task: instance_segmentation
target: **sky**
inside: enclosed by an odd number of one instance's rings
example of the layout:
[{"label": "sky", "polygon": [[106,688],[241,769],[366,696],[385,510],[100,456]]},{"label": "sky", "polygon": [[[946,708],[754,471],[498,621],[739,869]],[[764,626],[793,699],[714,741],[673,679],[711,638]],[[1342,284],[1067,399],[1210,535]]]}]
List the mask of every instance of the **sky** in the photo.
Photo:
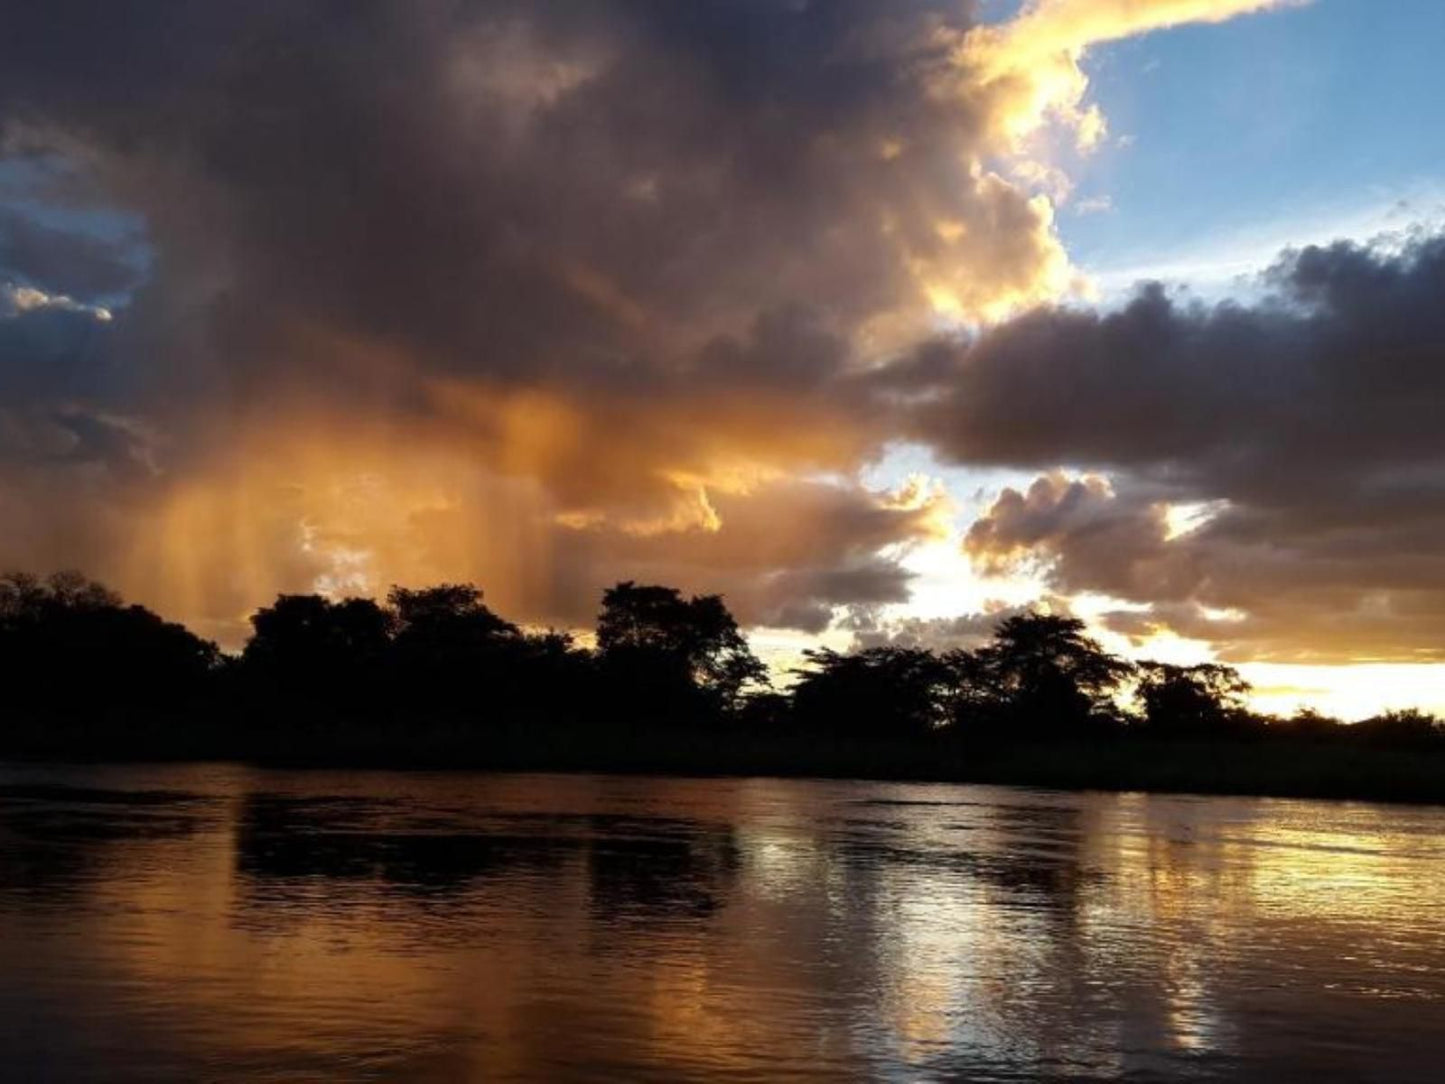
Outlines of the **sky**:
[{"label": "sky", "polygon": [[1035,605],[1084,617],[1105,644],[1136,656],[1238,664],[1271,711],[1307,705],[1351,716],[1408,704],[1445,708],[1445,447],[1438,417],[1445,381],[1445,135],[1432,112],[1445,90],[1433,47],[1445,34],[1445,7],[1426,0],[832,0],[337,3],[326,0],[0,6],[0,565],[40,572],[74,566],[227,646],[245,637],[247,615],[279,592],[383,593],[389,585],[472,580],[500,612],[529,624],[587,628],[606,584],[632,578],[721,594],[778,666],[811,643],[973,645],[1002,615]]}]

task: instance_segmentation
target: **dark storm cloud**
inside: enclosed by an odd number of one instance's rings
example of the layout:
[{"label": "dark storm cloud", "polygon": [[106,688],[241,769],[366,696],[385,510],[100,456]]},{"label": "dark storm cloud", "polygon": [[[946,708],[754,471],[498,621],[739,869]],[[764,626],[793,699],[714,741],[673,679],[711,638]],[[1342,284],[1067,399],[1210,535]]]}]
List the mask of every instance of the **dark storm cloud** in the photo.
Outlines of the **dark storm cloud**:
[{"label": "dark storm cloud", "polygon": [[[280,366],[288,364],[284,318],[302,319],[402,346],[429,369],[530,381],[552,376],[610,386],[677,365],[680,352],[747,325],[771,306],[807,303],[846,329],[896,307],[913,286],[900,271],[899,240],[876,228],[880,212],[892,209],[907,244],[935,249],[934,216],[967,215],[966,168],[955,156],[970,127],[969,112],[926,92],[921,75],[947,53],[927,32],[936,24],[966,25],[968,4],[627,3],[335,4],[294,0],[253,5],[23,5],[11,21],[0,66],[0,105],[13,130],[96,156],[114,194],[147,215],[165,260],[160,273],[219,275],[232,301],[227,336],[251,335]],[[906,160],[879,151],[890,138],[909,141]]]},{"label": "dark storm cloud", "polygon": [[[1044,475],[1026,492],[1006,491],[968,534],[966,546],[983,567],[1042,560],[1060,591],[1090,590],[1159,605],[1160,623],[1221,643],[1237,656],[1421,658],[1445,655],[1445,438],[1440,413],[1445,387],[1445,239],[1424,237],[1391,254],[1347,244],[1289,254],[1269,274],[1273,297],[1257,305],[1208,308],[1177,302],[1152,286],[1119,313],[1039,312],[992,332],[928,376],[935,398],[918,409],[920,431],[958,460],[1049,468],[1062,463],[1111,473],[1114,482]],[[1214,501],[1194,528],[1172,536],[1168,507]],[[1240,610],[1232,621],[1209,620],[1207,611]]]},{"label": "dark storm cloud", "polygon": [[[906,575],[878,549],[907,544],[926,528],[844,481],[831,484],[837,503],[884,514],[841,520],[826,499],[787,510],[800,541],[768,562],[755,559],[757,508],[781,509],[742,475],[851,474],[890,434],[846,375],[860,364],[859,335],[877,339],[891,320],[928,311],[917,275],[941,259],[981,269],[979,291],[1025,289],[1057,251],[1026,192],[977,176],[985,109],[936,85],[973,17],[972,3],[632,2],[328,2],[7,4],[0,48],[0,134],[9,153],[51,165],[36,193],[140,216],[153,257],[148,280],[109,326],[42,327],[70,317],[27,314],[0,326],[0,348],[25,353],[0,379],[36,385],[8,426],[35,461],[0,482],[7,503],[44,537],[49,516],[92,570],[132,588],[138,567],[179,562],[184,598],[145,576],[155,602],[231,616],[239,582],[300,590],[331,560],[335,581],[364,550],[381,582],[430,575],[521,580],[521,565],[546,568],[548,583],[499,593],[528,617],[577,612],[591,604],[604,556],[620,574],[690,579],[697,589],[731,588],[751,615],[816,626],[832,604],[905,596]],[[7,234],[17,274],[45,289],[92,297],[122,283],[122,265],[76,236],[40,238],[17,218]],[[119,433],[148,433],[144,472],[108,489],[72,456],[40,452],[95,444],[97,460],[117,464]],[[10,538],[0,556],[29,565],[55,552]],[[970,228],[964,245],[939,237],[942,220]],[[370,514],[379,501],[397,505],[391,523]],[[486,556],[441,544],[440,529]]]},{"label": "dark storm cloud", "polygon": [[105,322],[94,313],[77,306],[53,302],[43,296],[0,284],[0,391],[7,405],[53,396],[95,394],[103,368],[98,361],[106,329]]},{"label": "dark storm cloud", "polygon": [[1445,283],[1445,239],[1430,237],[1390,256],[1345,243],[1289,254],[1269,275],[1275,293],[1257,306],[1226,304],[1211,308],[1175,300],[1159,285],[1146,286],[1121,312],[1041,310],[995,330],[925,378],[940,394],[918,412],[919,431],[952,459],[1044,467],[1058,462],[1141,469],[1200,488],[1262,493],[1354,481],[1363,493],[1387,499],[1392,489],[1432,481],[1414,468],[1444,456],[1435,409],[1445,376],[1440,360],[1445,341],[1445,311],[1437,302]]}]

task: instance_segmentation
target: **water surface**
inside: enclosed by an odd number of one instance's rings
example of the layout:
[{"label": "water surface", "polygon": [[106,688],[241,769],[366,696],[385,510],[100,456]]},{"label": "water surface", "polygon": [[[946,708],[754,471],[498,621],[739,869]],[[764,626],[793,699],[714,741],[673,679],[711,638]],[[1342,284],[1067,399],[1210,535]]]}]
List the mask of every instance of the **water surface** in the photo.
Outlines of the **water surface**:
[{"label": "water surface", "polygon": [[1274,800],[1059,793],[990,787],[775,780],[679,780],[584,776],[275,772],[227,766],[0,769],[0,1075],[13,1080],[715,1080],[1440,1080],[1445,1072],[1445,809]]}]

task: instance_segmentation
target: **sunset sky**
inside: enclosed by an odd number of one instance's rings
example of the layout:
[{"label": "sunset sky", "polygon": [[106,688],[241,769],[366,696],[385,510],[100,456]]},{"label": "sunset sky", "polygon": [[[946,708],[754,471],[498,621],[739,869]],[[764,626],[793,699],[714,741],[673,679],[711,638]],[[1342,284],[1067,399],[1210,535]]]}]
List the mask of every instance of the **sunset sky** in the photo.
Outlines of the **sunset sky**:
[{"label": "sunset sky", "polygon": [[474,580],[499,612],[529,624],[588,628],[604,586],[628,578],[723,594],[764,654],[781,667],[808,644],[976,644],[1001,613],[1036,604],[1085,616],[1108,646],[1136,655],[1239,664],[1272,711],[1308,704],[1354,717],[1388,705],[1445,708],[1445,69],[1445,5],[1435,0],[465,0],[46,3],[12,5],[0,43],[0,566],[42,572],[74,566],[230,647],[244,639],[247,613],[279,592],[384,593],[389,585]]}]

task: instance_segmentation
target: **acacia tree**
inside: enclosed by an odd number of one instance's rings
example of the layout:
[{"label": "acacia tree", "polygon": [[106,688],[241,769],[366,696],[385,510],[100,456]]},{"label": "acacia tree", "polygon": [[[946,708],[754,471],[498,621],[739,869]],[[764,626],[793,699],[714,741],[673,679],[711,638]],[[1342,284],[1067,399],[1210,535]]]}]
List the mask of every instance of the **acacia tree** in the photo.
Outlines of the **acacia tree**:
[{"label": "acacia tree", "polygon": [[714,706],[727,711],[736,707],[744,689],[751,685],[766,685],[766,666],[755,656],[719,595],[685,597],[675,588],[624,581],[604,592],[596,635],[599,658],[605,670],[640,691],[645,689],[664,703],[696,691]]}]

